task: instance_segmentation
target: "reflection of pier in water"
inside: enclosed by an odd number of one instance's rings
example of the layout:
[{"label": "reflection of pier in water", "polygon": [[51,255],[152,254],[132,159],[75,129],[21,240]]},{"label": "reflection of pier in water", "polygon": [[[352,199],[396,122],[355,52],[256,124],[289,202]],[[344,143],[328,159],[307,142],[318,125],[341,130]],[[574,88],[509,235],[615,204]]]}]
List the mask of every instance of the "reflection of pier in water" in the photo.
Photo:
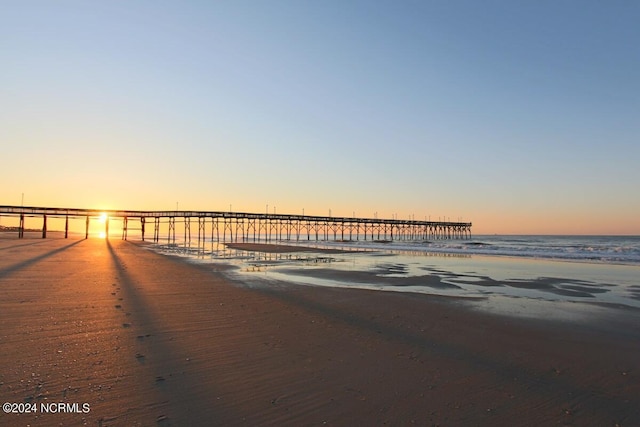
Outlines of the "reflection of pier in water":
[{"label": "reflection of pier in water", "polygon": [[61,218],[65,220],[64,236],[68,238],[70,218],[80,218],[85,220],[85,238],[89,237],[89,226],[91,218],[104,220],[105,236],[109,238],[109,229],[110,221],[121,221],[122,239],[127,240],[132,232],[139,232],[139,238],[143,241],[149,237],[147,230],[152,227],[153,235],[152,240],[157,243],[162,240],[170,244],[176,244],[176,232],[179,227],[184,230],[183,239],[185,244],[192,242],[192,225],[197,231],[198,242],[208,240],[221,242],[292,241],[353,241],[357,240],[384,241],[411,240],[471,239],[471,222],[462,222],[342,217],[208,211],[137,211],[5,206],[0,206],[0,216],[19,217],[18,237],[24,237],[25,225],[25,218],[42,218],[42,238],[47,237],[47,221],[51,218]]},{"label": "reflection of pier in water", "polygon": [[414,250],[389,250],[388,253],[393,254],[400,254],[404,255],[429,257],[444,258],[473,258],[470,254],[465,253],[445,252],[426,251]]}]

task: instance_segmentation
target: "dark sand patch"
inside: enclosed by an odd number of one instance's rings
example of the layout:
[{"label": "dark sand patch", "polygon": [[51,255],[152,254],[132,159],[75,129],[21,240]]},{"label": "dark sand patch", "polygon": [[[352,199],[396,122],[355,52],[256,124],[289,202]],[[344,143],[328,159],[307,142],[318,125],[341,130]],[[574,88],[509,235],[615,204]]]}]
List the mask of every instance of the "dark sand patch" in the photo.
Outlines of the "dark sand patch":
[{"label": "dark sand patch", "polygon": [[476,275],[469,273],[456,274],[445,270],[429,267],[422,267],[421,269],[431,272],[450,282],[465,285],[484,287],[510,287],[518,289],[526,289],[566,296],[581,298],[593,298],[597,294],[603,294],[609,292],[615,285],[596,283],[580,280],[556,277],[539,277],[535,279],[501,280],[497,280],[488,276]]},{"label": "dark sand patch", "polygon": [[636,300],[640,300],[640,285],[633,285],[629,287],[630,298]]}]

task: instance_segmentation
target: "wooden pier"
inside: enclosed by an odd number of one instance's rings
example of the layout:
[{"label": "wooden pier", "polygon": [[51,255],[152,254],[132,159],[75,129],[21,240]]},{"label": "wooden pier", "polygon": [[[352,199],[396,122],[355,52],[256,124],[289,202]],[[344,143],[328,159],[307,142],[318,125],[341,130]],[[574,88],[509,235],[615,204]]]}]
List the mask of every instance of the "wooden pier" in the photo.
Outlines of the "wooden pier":
[{"label": "wooden pier", "polygon": [[127,241],[130,232],[140,231],[140,240],[146,241],[152,231],[151,240],[156,243],[165,241],[169,244],[176,244],[176,230],[183,230],[182,236],[185,244],[192,242],[192,225],[197,232],[198,242],[207,240],[223,242],[245,242],[294,240],[339,241],[368,240],[377,241],[459,239],[471,239],[471,222],[432,221],[300,215],[211,211],[152,211],[106,210],[62,208],[9,206],[0,206],[0,216],[19,218],[18,237],[23,239],[25,230],[25,218],[42,218],[42,238],[47,238],[47,220],[53,218],[61,218],[65,220],[64,237],[69,238],[69,219],[83,219],[85,224],[85,238],[89,238],[90,222],[97,220],[104,221],[104,237],[109,238],[109,221],[117,220],[122,222],[122,239]]}]

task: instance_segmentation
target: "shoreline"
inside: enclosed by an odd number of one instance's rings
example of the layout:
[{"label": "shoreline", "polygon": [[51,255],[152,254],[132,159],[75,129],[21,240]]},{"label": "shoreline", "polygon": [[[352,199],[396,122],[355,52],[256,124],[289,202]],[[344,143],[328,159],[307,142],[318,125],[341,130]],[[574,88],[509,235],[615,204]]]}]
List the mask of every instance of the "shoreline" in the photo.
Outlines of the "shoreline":
[{"label": "shoreline", "polygon": [[[463,257],[421,252],[349,250],[335,252],[333,257],[310,257],[301,254],[312,252],[322,253],[325,248],[276,244],[228,244],[224,247],[238,252],[214,251],[208,255],[184,252],[191,258],[205,264],[228,264],[232,280],[256,282],[277,280],[311,286],[355,288],[396,292],[407,292],[475,298],[507,297],[532,302],[543,300],[550,304],[540,312],[551,312],[553,302],[574,302],[572,310],[577,312],[579,304],[586,315],[591,304],[607,307],[622,306],[636,310],[640,309],[640,284],[636,284],[639,271],[636,266],[595,263],[576,263],[556,260],[484,255],[468,255]],[[534,311],[526,316],[536,315]]]},{"label": "shoreline", "polygon": [[185,262],[184,258],[157,254],[136,243],[95,239],[70,241],[51,239],[28,245],[6,239],[0,240],[0,282],[7,296],[0,303],[3,330],[0,336],[0,398],[9,402],[89,402],[92,410],[86,414],[0,414],[0,423],[11,425],[87,424],[92,425],[297,425],[506,425],[640,425],[640,325],[636,318],[606,319],[595,325],[506,317],[473,310],[457,299],[416,294],[287,285],[249,287],[227,280],[215,265]]}]

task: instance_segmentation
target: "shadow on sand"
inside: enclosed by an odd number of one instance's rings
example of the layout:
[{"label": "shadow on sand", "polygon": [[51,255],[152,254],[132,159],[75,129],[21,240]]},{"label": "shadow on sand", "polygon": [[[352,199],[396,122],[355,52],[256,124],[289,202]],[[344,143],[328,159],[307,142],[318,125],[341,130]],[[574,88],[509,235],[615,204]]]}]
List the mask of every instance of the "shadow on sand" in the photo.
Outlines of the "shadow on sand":
[{"label": "shadow on sand", "polygon": [[[55,249],[32,258],[10,266],[0,269],[0,279],[4,278],[16,272],[31,266],[48,258],[64,251],[84,241],[85,240],[80,240],[71,243],[59,248]],[[19,245],[22,246],[27,246],[25,245]]]}]

